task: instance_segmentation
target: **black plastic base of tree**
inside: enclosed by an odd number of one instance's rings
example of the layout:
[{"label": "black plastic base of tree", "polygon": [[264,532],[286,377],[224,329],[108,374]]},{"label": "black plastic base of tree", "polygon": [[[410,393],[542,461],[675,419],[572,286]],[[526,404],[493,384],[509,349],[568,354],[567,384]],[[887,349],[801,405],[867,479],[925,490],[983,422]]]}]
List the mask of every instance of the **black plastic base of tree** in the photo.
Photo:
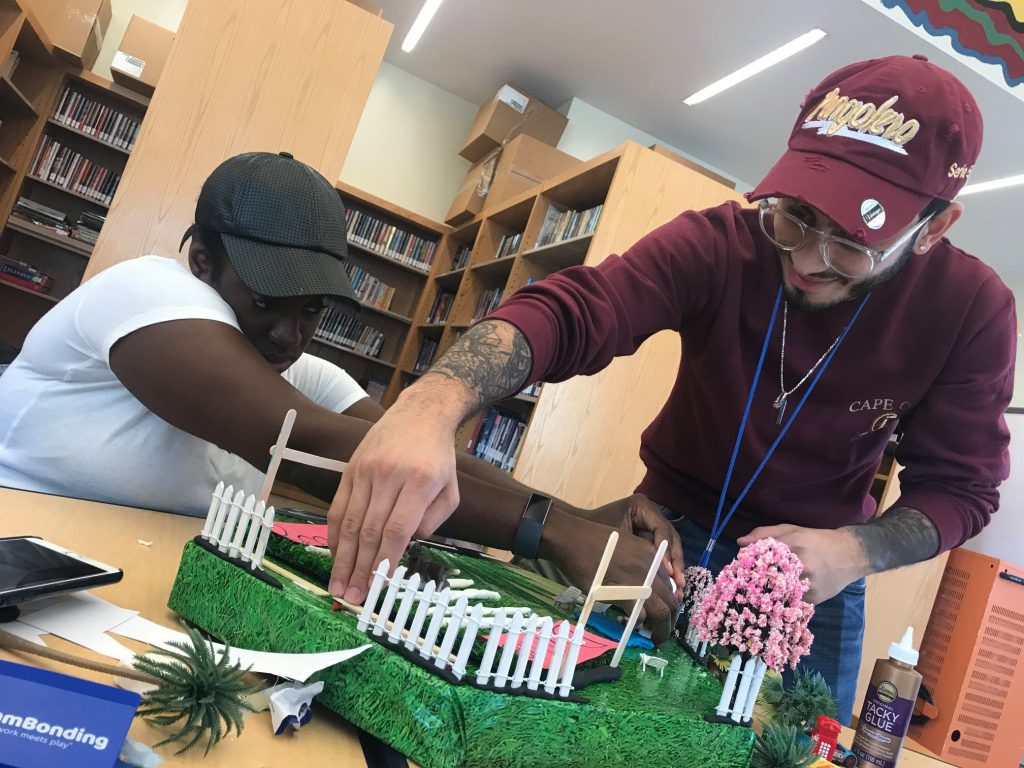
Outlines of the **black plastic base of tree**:
[{"label": "black plastic base of tree", "polygon": [[14,604],[10,606],[6,606],[0,607],[0,623],[4,623],[16,620],[20,615],[20,608]]},{"label": "black plastic base of tree", "polygon": [[242,560],[236,557],[229,557],[228,554],[219,550],[218,546],[205,539],[200,536],[196,536],[193,540],[194,543],[206,550],[216,555],[227,562],[231,563],[252,576],[277,589],[282,589],[281,582],[262,568],[252,568],[250,563]]},{"label": "black plastic base of tree", "polygon": [[705,714],[704,719],[710,723],[731,725],[739,727],[749,728],[752,724],[752,718],[745,719],[738,722],[727,716],[721,716],[716,713]]}]

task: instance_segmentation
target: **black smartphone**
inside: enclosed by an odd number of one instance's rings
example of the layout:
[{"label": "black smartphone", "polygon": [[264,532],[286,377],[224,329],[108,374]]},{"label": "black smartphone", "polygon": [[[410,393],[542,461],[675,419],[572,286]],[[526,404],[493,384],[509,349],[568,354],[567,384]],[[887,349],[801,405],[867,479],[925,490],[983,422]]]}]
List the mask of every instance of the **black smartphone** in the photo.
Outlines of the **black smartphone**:
[{"label": "black smartphone", "polygon": [[0,537],[0,607],[8,606],[49,595],[86,589],[120,581],[124,575],[121,570],[84,556],[41,538],[32,536]]}]

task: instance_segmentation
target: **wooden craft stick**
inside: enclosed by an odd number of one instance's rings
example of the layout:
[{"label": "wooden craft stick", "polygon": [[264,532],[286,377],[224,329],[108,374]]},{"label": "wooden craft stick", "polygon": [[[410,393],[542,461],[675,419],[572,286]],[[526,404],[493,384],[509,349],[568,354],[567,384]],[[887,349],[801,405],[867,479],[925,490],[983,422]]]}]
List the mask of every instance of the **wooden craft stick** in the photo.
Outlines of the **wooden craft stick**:
[{"label": "wooden craft stick", "polygon": [[128,668],[124,668],[109,664],[91,661],[66,652],[56,650],[27,641],[0,628],[0,646],[12,651],[31,654],[54,661],[93,671],[132,679],[151,684],[160,684],[158,680],[144,673]]},{"label": "wooden craft stick", "polygon": [[271,459],[260,494],[259,499],[269,504],[269,498],[281,462],[284,457],[284,451],[298,413],[295,409],[289,409],[286,414],[276,444],[270,448]]}]

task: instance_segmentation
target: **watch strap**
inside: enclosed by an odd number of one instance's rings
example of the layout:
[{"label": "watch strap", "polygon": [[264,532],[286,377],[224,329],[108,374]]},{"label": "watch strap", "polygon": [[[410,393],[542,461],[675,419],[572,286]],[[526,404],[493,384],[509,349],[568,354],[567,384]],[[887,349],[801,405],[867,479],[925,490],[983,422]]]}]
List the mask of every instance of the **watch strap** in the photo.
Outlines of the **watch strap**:
[{"label": "watch strap", "polygon": [[512,553],[518,557],[536,559],[539,555],[539,550],[545,522],[552,504],[552,499],[541,494],[533,493],[528,501],[515,533],[511,549]]}]

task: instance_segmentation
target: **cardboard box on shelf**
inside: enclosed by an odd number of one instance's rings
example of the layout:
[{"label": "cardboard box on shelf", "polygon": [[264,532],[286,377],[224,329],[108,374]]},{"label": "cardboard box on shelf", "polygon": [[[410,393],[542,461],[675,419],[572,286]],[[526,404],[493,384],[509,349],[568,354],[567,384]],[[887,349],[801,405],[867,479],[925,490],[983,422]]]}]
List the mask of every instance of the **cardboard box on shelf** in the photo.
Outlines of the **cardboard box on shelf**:
[{"label": "cardboard box on shelf", "polygon": [[138,16],[133,15],[111,64],[111,73],[115,82],[148,96],[152,96],[174,41],[175,33]]},{"label": "cardboard box on shelf", "polygon": [[469,220],[481,211],[485,205],[493,207],[574,166],[580,162],[577,158],[562,152],[529,135],[522,134],[508,142],[504,147],[494,150],[470,169],[453,201],[445,220],[447,224],[456,226]]},{"label": "cardboard box on shelf", "polygon": [[549,106],[512,85],[504,85],[495,97],[480,107],[459,154],[472,162],[479,162],[492,151],[520,134],[526,134],[552,146],[556,145],[567,125],[567,118]]},{"label": "cardboard box on shelf", "polygon": [[24,0],[25,6],[35,14],[61,58],[83,69],[91,69],[96,61],[111,19],[110,0]]},{"label": "cardboard box on shelf", "polygon": [[473,165],[464,178],[463,182],[455,196],[444,221],[451,226],[457,226],[471,219],[482,210],[490,174],[485,172],[485,166],[491,164],[493,173],[493,158],[488,158]]},{"label": "cardboard box on shelf", "polygon": [[495,206],[580,163],[578,159],[559,150],[527,134],[522,134],[511,140],[502,148],[487,192],[486,203],[488,207]]}]

